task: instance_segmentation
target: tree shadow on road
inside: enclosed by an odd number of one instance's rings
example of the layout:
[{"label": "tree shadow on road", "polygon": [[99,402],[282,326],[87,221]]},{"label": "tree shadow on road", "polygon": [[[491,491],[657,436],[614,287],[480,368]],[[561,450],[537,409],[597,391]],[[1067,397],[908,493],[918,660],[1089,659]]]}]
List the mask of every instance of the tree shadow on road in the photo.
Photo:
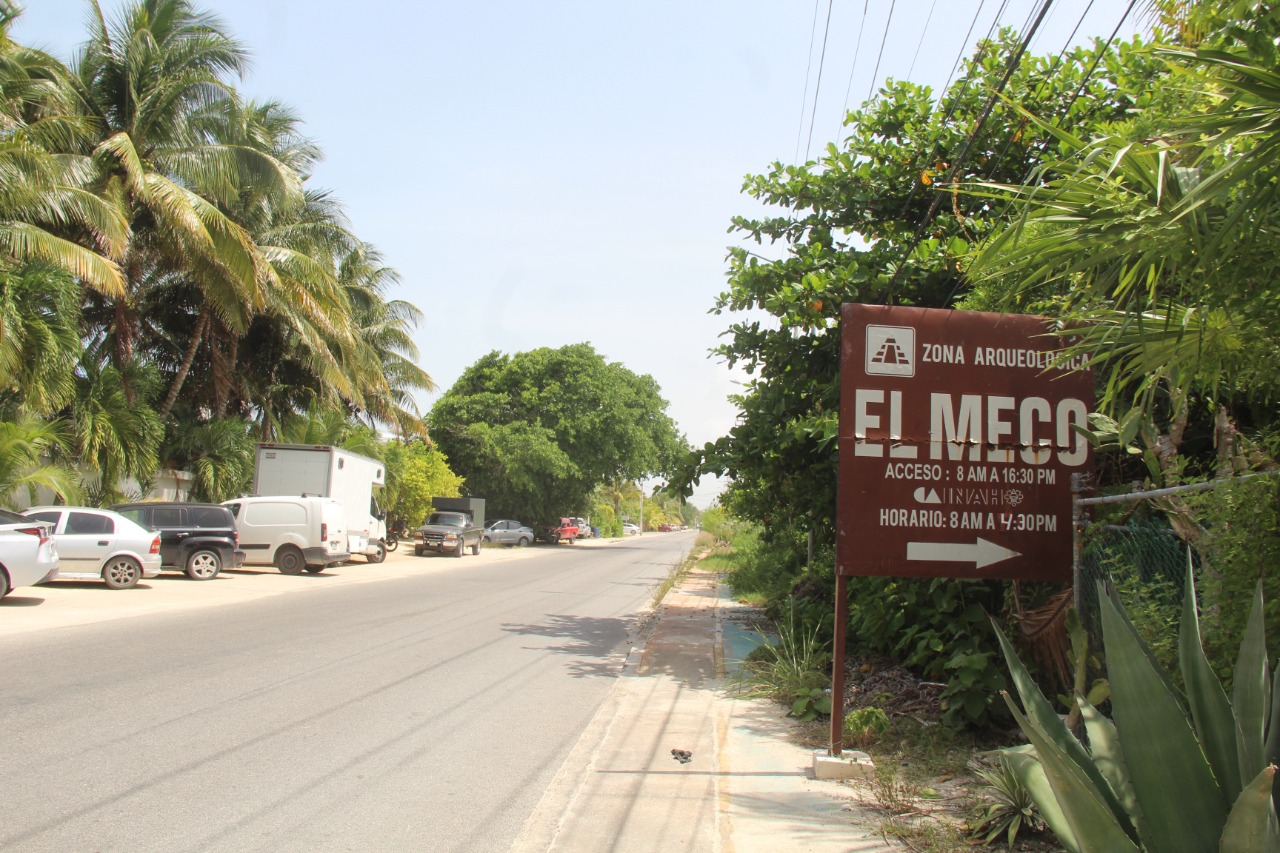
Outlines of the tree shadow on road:
[{"label": "tree shadow on road", "polygon": [[567,667],[572,677],[614,678],[619,674],[633,642],[637,622],[634,618],[590,617],[561,614],[552,614],[544,621],[534,624],[502,624],[502,631],[525,636],[547,638],[548,642],[532,643],[524,647],[574,657]]}]

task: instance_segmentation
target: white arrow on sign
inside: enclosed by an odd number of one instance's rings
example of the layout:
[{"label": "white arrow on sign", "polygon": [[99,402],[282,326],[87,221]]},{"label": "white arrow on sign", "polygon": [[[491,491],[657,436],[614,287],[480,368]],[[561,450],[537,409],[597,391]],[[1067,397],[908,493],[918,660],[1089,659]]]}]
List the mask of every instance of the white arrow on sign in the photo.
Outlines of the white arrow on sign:
[{"label": "white arrow on sign", "polygon": [[921,561],[940,561],[973,562],[978,569],[1021,555],[1020,553],[987,541],[979,537],[975,544],[916,542],[907,542],[907,559]]}]

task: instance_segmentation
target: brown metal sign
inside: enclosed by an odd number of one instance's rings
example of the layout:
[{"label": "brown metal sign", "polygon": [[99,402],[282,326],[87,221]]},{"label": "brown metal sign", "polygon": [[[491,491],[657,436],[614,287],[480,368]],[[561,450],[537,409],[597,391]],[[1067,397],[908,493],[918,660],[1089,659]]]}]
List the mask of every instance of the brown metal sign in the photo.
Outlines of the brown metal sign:
[{"label": "brown metal sign", "polygon": [[1080,363],[1057,364],[1061,338],[1048,333],[1047,322],[1041,317],[846,303],[842,308],[842,347],[837,562],[841,575],[865,575],[1056,580],[1071,579],[1071,475],[1091,469],[1091,446],[1076,428],[1085,426],[1093,401],[1093,374]]}]

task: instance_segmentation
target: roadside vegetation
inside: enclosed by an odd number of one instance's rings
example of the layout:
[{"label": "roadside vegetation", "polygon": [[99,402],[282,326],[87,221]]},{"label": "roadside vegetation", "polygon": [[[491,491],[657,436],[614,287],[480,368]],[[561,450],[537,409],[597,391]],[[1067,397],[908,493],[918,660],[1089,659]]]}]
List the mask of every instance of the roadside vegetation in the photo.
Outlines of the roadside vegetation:
[{"label": "roadside vegetation", "polygon": [[[1140,521],[1176,541],[1198,574],[1196,588],[1153,574],[1150,560],[1137,550],[1114,550],[1108,568],[1118,591],[1114,602],[1101,593],[1101,608],[1124,609],[1125,617],[1107,627],[1070,633],[1071,616],[1033,637],[1021,629],[1043,604],[1062,615],[1062,584],[852,577],[850,585],[849,656],[862,661],[883,660],[937,686],[938,719],[947,730],[980,740],[1012,731],[1017,721],[1035,745],[1033,760],[986,761],[988,795],[971,822],[983,841],[1020,836],[1044,819],[1067,849],[1171,849],[1111,799],[1126,801],[1129,779],[1110,776],[1098,789],[1105,812],[1073,817],[1069,832],[1060,816],[1075,807],[1059,784],[1032,809],[1010,779],[1033,791],[1041,779],[1096,778],[1088,753],[1117,736],[1101,721],[1114,714],[1121,741],[1158,726],[1130,715],[1126,726],[1119,695],[1129,695],[1145,708],[1164,701],[1154,691],[1174,684],[1173,706],[1196,715],[1198,736],[1220,745],[1207,777],[1199,765],[1186,774],[1204,781],[1227,778],[1230,791],[1196,787],[1204,801],[1225,803],[1202,822],[1220,829],[1236,795],[1259,792],[1259,812],[1272,814],[1266,764],[1279,758],[1280,726],[1257,707],[1280,707],[1266,662],[1280,658],[1280,639],[1252,626],[1280,617],[1275,531],[1280,524],[1276,154],[1280,152],[1280,14],[1264,4],[1159,1],[1142,4],[1152,38],[1098,42],[1051,57],[1025,56],[1011,65],[1019,37],[1010,31],[977,46],[964,73],[945,93],[889,80],[874,99],[848,115],[846,136],[812,163],[775,164],[743,189],[774,209],[767,216],[734,220],[738,233],[758,246],[731,249],[728,287],[713,310],[768,313],[771,323],[746,315],[731,325],[718,352],[753,377],[737,400],[738,426],[718,441],[703,446],[684,478],[713,474],[732,477],[723,510],[742,526],[731,538],[735,596],[761,605],[780,633],[819,638],[829,649],[832,635],[841,302],[911,305],[1042,314],[1070,327],[1079,335],[1074,351],[1089,356],[1098,376],[1098,413],[1091,420],[1100,492],[1149,489],[1259,473],[1266,475],[1192,496],[1171,496],[1140,508],[1097,512],[1098,526]],[[1216,718],[1233,710],[1250,718],[1237,757],[1233,738],[1198,732],[1207,690]],[[1038,716],[1068,715],[1073,733],[1089,726],[1088,748],[1033,731]],[[1151,659],[1124,653],[1112,645],[1121,624],[1132,624]],[[1022,701],[1004,703],[1021,665],[1046,696],[1043,707],[1019,684]],[[873,751],[885,747],[870,712],[855,728]],[[1167,826],[1177,825],[1179,805],[1155,804]],[[1194,639],[1178,639],[1198,606]],[[1183,667],[1187,655],[1204,656],[1193,677]],[[1068,765],[1046,753],[1051,740],[1066,752]],[[1240,819],[1266,839],[1267,820]],[[1178,849],[1216,849],[1218,837]]]}]

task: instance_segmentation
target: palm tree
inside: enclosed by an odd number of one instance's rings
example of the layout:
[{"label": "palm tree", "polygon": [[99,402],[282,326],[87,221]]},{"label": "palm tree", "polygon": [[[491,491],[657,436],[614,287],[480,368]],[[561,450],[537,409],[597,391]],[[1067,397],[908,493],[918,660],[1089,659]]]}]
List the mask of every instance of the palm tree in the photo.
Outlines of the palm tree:
[{"label": "palm tree", "polygon": [[53,455],[67,448],[66,423],[59,421],[47,422],[25,414],[14,420],[0,420],[0,503],[9,508],[18,508],[20,496],[25,496],[27,506],[37,502],[38,489],[43,488],[52,492],[60,499],[70,502],[79,501],[81,490],[75,473],[63,464],[52,460]]},{"label": "palm tree", "polygon": [[165,431],[153,409],[130,400],[129,389],[148,391],[156,382],[154,371],[135,362],[122,371],[111,365],[95,363],[87,354],[81,363],[77,378],[75,399],[70,406],[71,427],[74,433],[75,449],[80,465],[98,476],[98,500],[103,503],[123,497],[117,486],[123,478],[133,477],[141,481],[150,478],[157,466],[159,449]]},{"label": "palm tree", "polygon": [[19,268],[0,267],[0,386],[3,394],[17,400],[20,410],[39,415],[47,415],[60,409],[70,401],[74,388],[74,370],[82,349],[79,326],[81,288],[67,273],[50,267],[27,266]]},{"label": "palm tree", "polygon": [[175,274],[188,278],[220,308],[238,302],[255,311],[264,305],[274,274],[247,231],[222,210],[236,201],[242,188],[252,183],[284,198],[301,198],[301,181],[297,174],[259,147],[223,142],[202,131],[199,118],[234,101],[235,94],[226,76],[243,72],[247,59],[244,49],[227,34],[217,17],[197,11],[188,0],[137,0],[109,25],[97,0],[93,0],[93,32],[74,66],[80,109],[99,127],[99,139],[91,154],[101,170],[100,189],[105,196],[117,199],[129,218],[130,238],[122,265],[128,288],[122,296],[103,297],[98,317],[111,360],[119,369],[133,358],[139,334],[142,283]]},{"label": "palm tree", "polygon": [[350,372],[361,379],[361,395],[370,426],[380,422],[393,427],[400,436],[427,437],[427,430],[413,396],[414,391],[433,392],[437,387],[432,377],[416,364],[419,353],[410,333],[423,320],[420,310],[406,301],[384,299],[387,289],[400,281],[399,273],[383,264],[380,253],[371,245],[362,243],[354,247],[341,259],[338,274],[350,303],[356,330],[355,344],[347,355],[351,363]]},{"label": "palm tree", "polygon": [[[1274,345],[1274,330],[1280,326],[1280,309],[1273,282],[1280,260],[1270,240],[1259,239],[1280,224],[1272,177],[1280,160],[1280,77],[1247,57],[1208,51],[1166,51],[1165,55],[1199,65],[1202,83],[1233,93],[1207,114],[1169,122],[1182,135],[1139,144],[1115,135],[1090,142],[1056,131],[1061,142],[1079,155],[1047,164],[1043,171],[1060,177],[1024,187],[987,187],[988,192],[1021,202],[1018,218],[983,247],[969,273],[1000,293],[1004,305],[1051,304],[1085,334],[1078,348],[1092,352],[1096,363],[1116,365],[1106,400],[1115,403],[1133,391],[1141,408],[1150,411],[1160,396],[1184,401],[1198,391],[1221,397],[1235,392],[1272,398],[1280,391],[1280,353]],[[1253,137],[1253,143],[1240,146],[1241,137]]]},{"label": "palm tree", "polygon": [[90,159],[75,151],[92,137],[92,124],[75,114],[72,80],[65,67],[46,54],[18,45],[9,38],[9,29],[16,16],[13,5],[0,1],[0,262],[15,265],[42,263],[67,271],[95,290],[115,296],[124,293],[124,279],[115,261],[123,254],[127,231],[125,218],[111,201],[94,193],[89,186],[95,171]]},{"label": "palm tree", "polygon": [[196,479],[191,494],[193,499],[214,502],[227,500],[245,492],[251,486],[255,456],[255,443],[244,420],[237,418],[223,418],[201,423],[190,421],[178,424],[169,448],[171,460],[177,466],[192,470]]}]

